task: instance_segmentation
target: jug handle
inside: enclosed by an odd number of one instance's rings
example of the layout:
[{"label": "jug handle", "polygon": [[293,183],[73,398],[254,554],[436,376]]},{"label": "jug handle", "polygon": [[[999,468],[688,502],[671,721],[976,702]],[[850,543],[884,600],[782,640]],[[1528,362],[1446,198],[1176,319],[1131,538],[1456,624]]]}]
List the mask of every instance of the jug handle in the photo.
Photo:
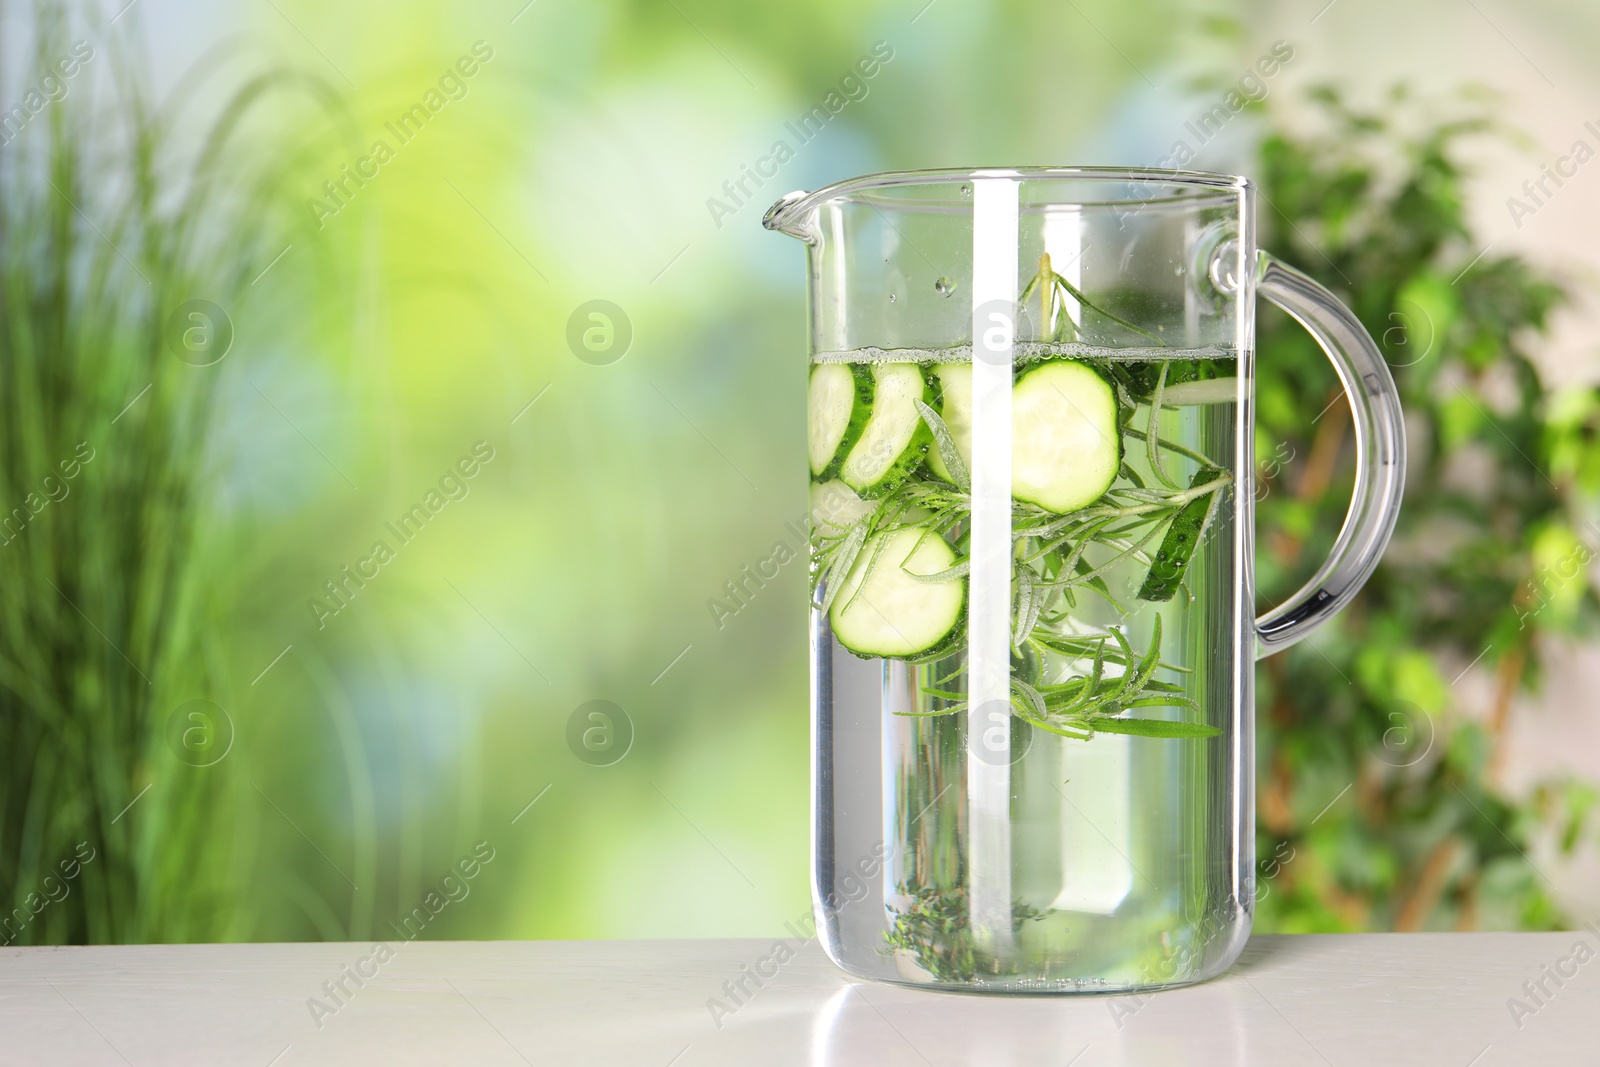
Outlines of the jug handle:
[{"label": "jug handle", "polygon": [[1350,404],[1357,453],[1356,476],[1351,505],[1329,558],[1309,581],[1283,603],[1255,620],[1259,659],[1304,639],[1349,603],[1373,572],[1392,534],[1398,515],[1405,482],[1405,434],[1399,395],[1385,360],[1365,327],[1333,293],[1308,276],[1262,251],[1257,252],[1257,293],[1284,310],[1309,331],[1332,362]]}]

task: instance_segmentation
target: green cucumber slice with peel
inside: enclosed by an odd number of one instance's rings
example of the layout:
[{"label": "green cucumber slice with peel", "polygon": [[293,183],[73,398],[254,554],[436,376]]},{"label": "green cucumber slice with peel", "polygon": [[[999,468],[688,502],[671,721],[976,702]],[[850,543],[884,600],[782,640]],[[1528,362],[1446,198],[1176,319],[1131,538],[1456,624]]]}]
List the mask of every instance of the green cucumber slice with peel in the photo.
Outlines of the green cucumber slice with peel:
[{"label": "green cucumber slice with peel", "polygon": [[872,512],[878,506],[873,502],[862,500],[859,495],[841,481],[831,480],[824,482],[813,482],[810,495],[810,518],[814,529],[828,536],[836,536],[847,531],[861,519]]},{"label": "green cucumber slice with peel", "polygon": [[1069,359],[1045,362],[1023,372],[1013,387],[1012,495],[1016,499],[1062,515],[1086,507],[1102,497],[1116,478],[1122,463],[1121,442],[1116,395],[1109,382],[1089,366]]},{"label": "green cucumber slice with peel", "polygon": [[811,375],[808,390],[808,448],[811,474],[819,481],[827,481],[835,476],[845,456],[858,440],[869,419],[872,405],[873,382],[868,369],[860,364],[827,363],[816,366]]},{"label": "green cucumber slice with peel", "polygon": [[915,402],[928,402],[929,390],[921,366],[909,362],[871,365],[872,390],[871,413],[858,439],[848,451],[838,472],[838,478],[866,499],[876,498],[893,490],[920,465],[933,438]]},{"label": "green cucumber slice with peel", "polygon": [[[1062,514],[1097,501],[1113,483],[1122,462],[1115,392],[1105,379],[1085,364],[1063,360],[1047,362],[1025,371],[1013,387],[1012,497]],[[971,462],[973,392],[971,364],[944,364],[934,370],[941,393],[939,413],[964,460]],[[945,481],[955,481],[937,448],[928,451],[928,470]]]},{"label": "green cucumber slice with peel", "polygon": [[[938,365],[933,372],[939,388],[940,402],[937,411],[949,431],[959,453],[970,469],[971,454],[972,370],[970,363]],[[938,448],[930,448],[928,455],[928,469],[942,480],[954,483],[954,479]]]},{"label": "green cucumber slice with peel", "polygon": [[965,580],[959,577],[939,582],[920,581],[916,576],[936,575],[955,566],[957,554],[943,538],[925,529],[901,528],[869,537],[833,598],[828,616],[834,636],[844,648],[864,658],[912,656],[929,651],[949,639],[960,627],[965,599]]},{"label": "green cucumber slice with peel", "polygon": [[[1176,592],[1222,497],[1222,491],[1212,491],[1189,501],[1172,520],[1153,559],[1150,570],[1137,595],[1140,600],[1162,602],[1170,600]],[[1224,476],[1222,469],[1212,466],[1202,466],[1189,483],[1192,490]]]}]

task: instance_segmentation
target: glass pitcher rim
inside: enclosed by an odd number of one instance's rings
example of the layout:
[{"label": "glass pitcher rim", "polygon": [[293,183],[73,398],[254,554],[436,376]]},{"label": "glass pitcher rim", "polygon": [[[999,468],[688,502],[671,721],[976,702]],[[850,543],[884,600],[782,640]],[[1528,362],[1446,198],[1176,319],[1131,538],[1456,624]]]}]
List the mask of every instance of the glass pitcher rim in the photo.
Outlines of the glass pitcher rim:
[{"label": "glass pitcher rim", "polygon": [[[1022,167],[942,168],[877,172],[841,180],[811,191],[799,190],[786,194],[769,208],[761,221],[765,228],[801,237],[806,234],[799,222],[823,204],[844,199],[870,204],[874,190],[920,185],[949,185],[985,178],[1016,178],[1024,180],[1084,180],[1200,190],[1202,195],[1180,199],[1151,196],[1129,196],[1066,200],[1057,203],[1100,208],[1134,206],[1146,207],[1159,203],[1191,205],[1209,198],[1204,194],[1211,191],[1221,197],[1234,197],[1254,187],[1247,177],[1223,173],[1164,168],[1093,166],[1026,166]],[[953,198],[949,200],[903,200],[888,206],[903,210],[949,210],[971,202]]]}]

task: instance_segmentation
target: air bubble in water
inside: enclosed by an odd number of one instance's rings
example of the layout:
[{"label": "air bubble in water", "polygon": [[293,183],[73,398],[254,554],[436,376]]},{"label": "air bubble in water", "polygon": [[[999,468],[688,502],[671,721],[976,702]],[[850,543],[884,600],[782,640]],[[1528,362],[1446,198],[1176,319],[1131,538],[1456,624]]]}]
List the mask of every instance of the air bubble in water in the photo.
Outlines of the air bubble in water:
[{"label": "air bubble in water", "polygon": [[948,298],[955,291],[957,284],[954,280],[946,276],[941,276],[935,281],[934,286],[936,292],[942,297]]},{"label": "air bubble in water", "polygon": [[891,303],[896,301],[896,297],[894,293],[890,293],[888,298]]}]

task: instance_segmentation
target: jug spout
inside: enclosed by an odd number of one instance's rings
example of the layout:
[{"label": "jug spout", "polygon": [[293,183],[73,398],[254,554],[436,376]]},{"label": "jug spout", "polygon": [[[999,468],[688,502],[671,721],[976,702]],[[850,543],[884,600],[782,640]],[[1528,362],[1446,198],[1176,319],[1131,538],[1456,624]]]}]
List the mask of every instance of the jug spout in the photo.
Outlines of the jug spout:
[{"label": "jug spout", "polygon": [[767,229],[788,234],[807,243],[814,243],[817,239],[814,227],[815,208],[811,205],[804,203],[810,195],[806,190],[798,190],[786,194],[770,207],[763,217],[762,224]]}]

